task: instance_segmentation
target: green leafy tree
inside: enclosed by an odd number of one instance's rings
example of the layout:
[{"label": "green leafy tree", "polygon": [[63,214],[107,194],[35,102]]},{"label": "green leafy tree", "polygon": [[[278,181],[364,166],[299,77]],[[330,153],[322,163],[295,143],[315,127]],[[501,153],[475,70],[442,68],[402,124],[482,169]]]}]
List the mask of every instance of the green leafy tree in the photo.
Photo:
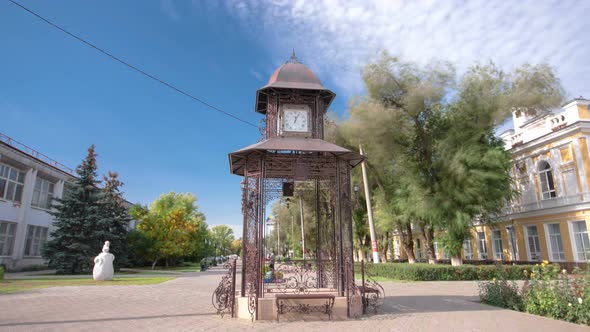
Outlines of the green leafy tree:
[{"label": "green leafy tree", "polygon": [[232,244],[234,240],[234,234],[232,229],[225,225],[218,225],[211,228],[210,232],[210,236],[215,248],[216,255],[227,255],[230,251]]},{"label": "green leafy tree", "polygon": [[474,220],[491,223],[503,205],[514,196],[509,175],[510,157],[494,134],[497,125],[514,111],[519,112],[536,113],[556,105],[562,99],[563,91],[557,78],[548,65],[524,65],[508,75],[492,64],[484,66],[475,65],[457,82],[452,65],[435,62],[422,66],[383,54],[378,60],[366,66],[363,74],[368,96],[353,103],[349,118],[336,128],[329,127],[328,133],[333,140],[342,140],[352,149],[362,143],[368,157],[367,166],[369,170],[370,187],[375,203],[378,235],[386,244],[389,230],[402,238],[402,246],[410,262],[414,262],[412,229],[422,232],[429,261],[434,263],[435,255],[433,241],[437,230],[444,234],[443,245],[458,264],[463,240],[468,237]]},{"label": "green leafy tree", "polygon": [[103,195],[98,187],[96,157],[94,144],[88,150],[88,154],[82,163],[75,169],[78,176],[73,183],[65,188],[63,198],[55,200],[54,224],[55,230],[51,233],[52,239],[46,243],[42,256],[49,261],[50,267],[55,268],[59,274],[75,274],[89,271],[93,265],[93,259],[102,247],[101,239],[97,234],[97,226],[101,220],[100,203]]},{"label": "green leafy tree", "polygon": [[[422,209],[427,205],[439,178],[434,163],[437,157],[435,147],[438,139],[444,132],[441,120],[445,107],[444,99],[449,90],[454,86],[454,70],[450,65],[442,63],[432,63],[423,67],[390,56],[385,53],[376,62],[368,64],[364,70],[363,77],[369,96],[352,108],[350,118],[344,125],[343,132],[352,146],[362,142],[369,158],[367,164],[370,172],[371,192],[382,201],[375,205],[383,210],[378,215],[387,219],[375,222],[382,233],[382,244],[389,243],[389,232],[395,230],[402,238],[402,247],[408,256],[410,262],[415,262],[413,249],[412,224],[420,227],[427,241],[425,245],[430,259],[434,260],[433,239],[436,224],[428,209]],[[400,188],[404,190],[404,195],[395,195]],[[416,197],[424,197],[418,203]],[[401,218],[393,216],[403,214]]]},{"label": "green leafy tree", "polygon": [[239,256],[241,255],[242,247],[242,239],[240,238],[233,241],[232,242],[230,249],[232,253]]},{"label": "green leafy tree", "polygon": [[162,195],[148,207],[137,205],[129,211],[135,219],[139,221],[138,230],[143,236],[136,236],[141,244],[147,244],[151,246],[143,249],[143,255],[152,262],[152,269],[162,259],[167,266],[174,265],[179,258],[186,257],[196,257],[204,254],[207,235],[205,217],[198,209],[195,196],[189,193],[181,194],[171,192]]},{"label": "green leafy tree", "polygon": [[445,220],[442,241],[446,251],[451,255],[454,264],[461,264],[462,242],[470,237],[469,230],[474,220],[486,223],[493,223],[498,216],[502,215],[502,207],[517,194],[514,189],[510,175],[511,163],[510,153],[504,149],[502,141],[495,137],[496,125],[512,111],[532,113],[537,113],[558,105],[563,98],[563,90],[557,78],[549,66],[545,65],[532,66],[526,65],[516,69],[514,73],[508,75],[491,63],[485,66],[475,65],[462,77],[458,90],[458,96],[445,115],[448,123],[448,130],[438,147],[440,153],[439,168],[442,176],[435,200],[439,219]]}]

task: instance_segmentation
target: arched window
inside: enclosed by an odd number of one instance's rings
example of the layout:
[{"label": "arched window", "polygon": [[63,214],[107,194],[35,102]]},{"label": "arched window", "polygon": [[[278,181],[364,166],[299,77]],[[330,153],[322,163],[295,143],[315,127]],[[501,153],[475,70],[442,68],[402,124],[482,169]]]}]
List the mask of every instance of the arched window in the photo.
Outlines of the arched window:
[{"label": "arched window", "polygon": [[556,194],[555,188],[552,171],[550,164],[543,160],[539,165],[539,178],[541,186],[542,199],[546,199],[555,198]]}]

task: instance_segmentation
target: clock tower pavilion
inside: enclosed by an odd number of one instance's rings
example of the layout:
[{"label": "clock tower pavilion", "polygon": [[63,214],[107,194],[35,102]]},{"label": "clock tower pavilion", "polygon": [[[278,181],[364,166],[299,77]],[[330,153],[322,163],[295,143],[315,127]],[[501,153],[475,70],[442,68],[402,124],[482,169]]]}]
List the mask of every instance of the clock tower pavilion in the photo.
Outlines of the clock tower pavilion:
[{"label": "clock tower pavilion", "polygon": [[[233,152],[229,154],[230,172],[243,177],[242,186],[242,205],[243,219],[241,292],[236,299],[240,313],[249,313],[250,319],[275,319],[273,312],[266,309],[277,295],[298,293],[305,294],[327,292],[335,296],[335,308],[341,308],[340,317],[349,317],[356,314],[360,307],[359,292],[354,280],[350,174],[352,169],[365,159],[360,154],[324,140],[324,122],[326,113],[336,94],[326,88],[312,71],[298,61],[293,51],[291,58],[274,72],[266,85],[256,92],[255,111],[264,115],[261,140],[257,143]],[[292,249],[300,244],[291,241],[291,247],[272,245],[265,238],[266,210],[273,201],[283,204],[289,209],[289,203],[298,204],[301,229],[301,249],[297,255]],[[275,271],[281,271],[290,282],[275,284],[265,282],[263,271],[268,269],[268,253],[275,253],[277,257],[273,262]],[[286,221],[278,220],[278,224]]]}]

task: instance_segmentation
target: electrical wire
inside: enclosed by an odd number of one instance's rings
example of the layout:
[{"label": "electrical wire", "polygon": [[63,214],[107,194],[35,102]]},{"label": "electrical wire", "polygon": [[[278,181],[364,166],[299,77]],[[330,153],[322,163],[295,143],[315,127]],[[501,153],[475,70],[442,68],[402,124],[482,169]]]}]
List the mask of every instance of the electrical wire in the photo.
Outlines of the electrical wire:
[{"label": "electrical wire", "polygon": [[210,104],[207,102],[151,74],[143,70],[112,54],[90,42],[75,34],[70,32],[19,3],[13,0],[7,0],[32,15],[38,18],[56,29],[64,33],[86,45],[96,50],[114,60],[122,64],[146,77],[147,77],[181,94],[192,99],[213,110],[253,127],[258,128],[256,124],[243,119],[235,115]]}]

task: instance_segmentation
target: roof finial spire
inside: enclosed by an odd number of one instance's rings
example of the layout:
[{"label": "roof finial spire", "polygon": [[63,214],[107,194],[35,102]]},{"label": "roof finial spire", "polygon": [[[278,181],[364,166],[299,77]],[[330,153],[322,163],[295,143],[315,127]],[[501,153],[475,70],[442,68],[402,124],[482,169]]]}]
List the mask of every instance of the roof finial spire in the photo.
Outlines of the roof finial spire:
[{"label": "roof finial spire", "polygon": [[291,63],[296,63],[298,62],[297,59],[294,48],[293,49],[291,59]]}]

